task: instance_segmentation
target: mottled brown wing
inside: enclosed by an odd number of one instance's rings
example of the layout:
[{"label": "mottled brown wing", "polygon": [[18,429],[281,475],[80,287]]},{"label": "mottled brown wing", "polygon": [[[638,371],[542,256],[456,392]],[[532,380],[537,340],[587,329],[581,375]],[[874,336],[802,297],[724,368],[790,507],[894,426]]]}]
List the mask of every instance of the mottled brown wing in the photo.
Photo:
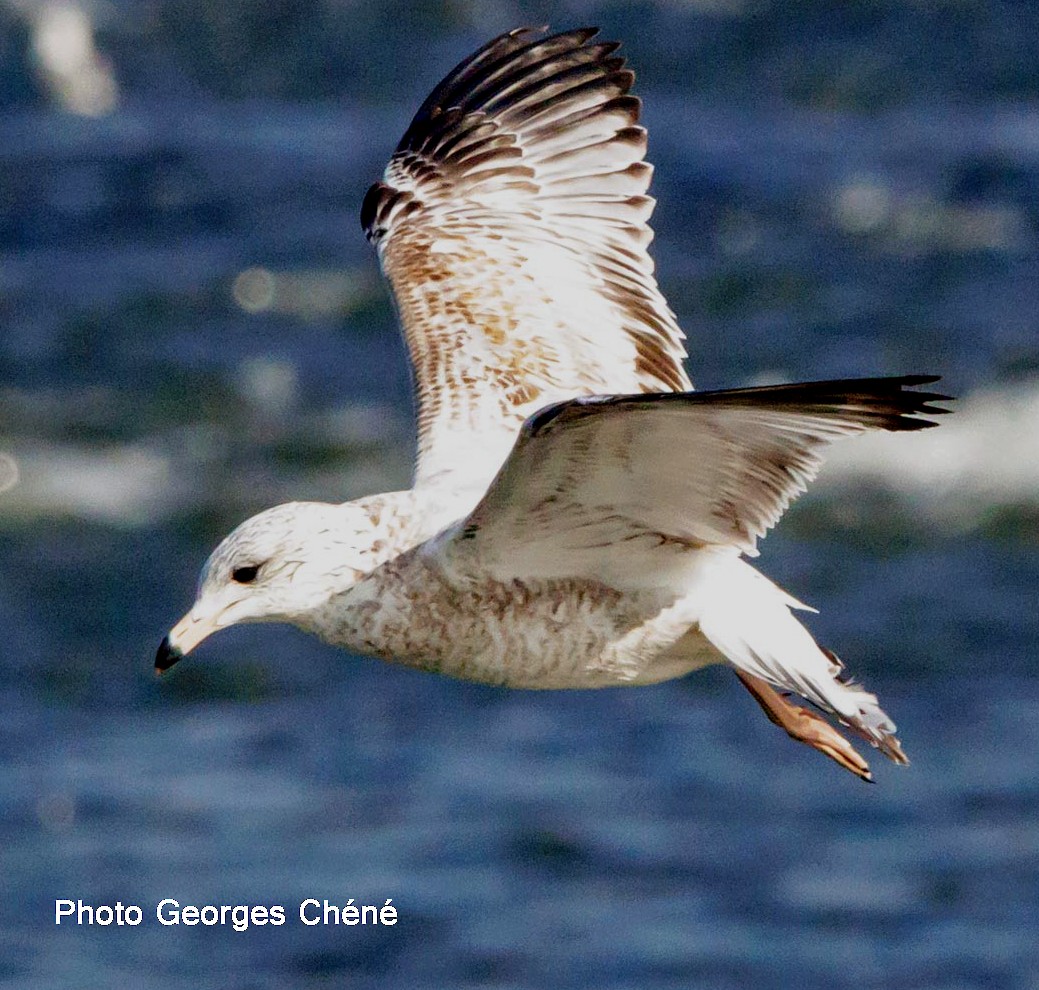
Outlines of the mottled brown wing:
[{"label": "mottled brown wing", "polygon": [[545,37],[539,29],[521,29],[495,39],[452,71],[421,106],[380,181],[367,192],[361,218],[392,287],[414,369],[420,427],[416,486],[440,485],[458,490],[483,490],[504,460],[524,419],[545,405],[581,395],[682,390],[692,388],[683,368],[683,336],[656,283],[647,247],[653,235],[647,223],[655,202],[646,194],[652,169],[644,160],[647,134],[637,125],[640,103],[629,92],[634,78],[611,43],[594,43],[594,28]]}]

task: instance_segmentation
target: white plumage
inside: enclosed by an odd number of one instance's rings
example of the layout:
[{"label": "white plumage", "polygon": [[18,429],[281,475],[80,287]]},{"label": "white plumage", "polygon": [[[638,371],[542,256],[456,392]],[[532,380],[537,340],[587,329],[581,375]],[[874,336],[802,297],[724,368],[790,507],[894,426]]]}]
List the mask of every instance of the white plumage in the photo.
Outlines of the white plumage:
[{"label": "white plumage", "polygon": [[816,472],[829,442],[869,430],[909,431],[931,426],[933,393],[911,390],[932,378],[867,379],[695,393],[683,368],[683,336],[653,276],[645,130],[638,126],[639,103],[629,92],[633,79],[611,43],[595,43],[593,29],[555,35],[525,28],[496,39],[455,68],[425,101],[362,209],[362,222],[391,284],[413,367],[420,429],[414,488],[338,505],[292,502],[249,519],[216,549],[204,568],[197,603],[161,645],[156,663],[161,672],[217,628],[243,621],[288,621],[348,649],[463,678],[524,688],[566,688],[655,683],[715,662],[731,664],[773,721],[867,780],[869,767],[839,733],[819,717],[786,701],[774,688],[798,693],[898,761],[905,762],[891,723],[872,694],[844,680],[834,655],[821,649],[790,611],[801,606],[743,560]]}]

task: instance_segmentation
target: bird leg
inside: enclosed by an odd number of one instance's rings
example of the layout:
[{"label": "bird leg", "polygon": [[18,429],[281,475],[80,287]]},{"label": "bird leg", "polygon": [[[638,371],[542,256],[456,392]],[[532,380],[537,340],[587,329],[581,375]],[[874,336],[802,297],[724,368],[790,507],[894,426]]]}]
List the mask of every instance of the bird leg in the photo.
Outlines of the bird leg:
[{"label": "bird leg", "polygon": [[832,726],[821,717],[808,709],[792,704],[763,679],[738,670],[737,676],[761,707],[770,721],[784,729],[791,738],[809,745],[865,781],[872,782],[873,778],[867,763],[844,737]]}]

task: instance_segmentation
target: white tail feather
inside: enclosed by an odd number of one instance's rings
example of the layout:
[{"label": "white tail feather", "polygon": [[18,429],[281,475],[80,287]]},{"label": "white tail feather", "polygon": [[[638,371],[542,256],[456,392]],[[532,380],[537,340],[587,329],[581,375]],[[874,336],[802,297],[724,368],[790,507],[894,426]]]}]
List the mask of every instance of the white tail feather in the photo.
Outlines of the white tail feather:
[{"label": "white tail feather", "polygon": [[703,635],[737,668],[763,679],[781,689],[793,691],[834,716],[896,762],[906,762],[894,734],[897,727],[881,708],[875,695],[857,685],[840,680],[841,665],[817,645],[808,631],[790,612],[791,607],[804,607],[742,560],[731,556],[713,569],[710,596],[705,600],[699,623]]}]

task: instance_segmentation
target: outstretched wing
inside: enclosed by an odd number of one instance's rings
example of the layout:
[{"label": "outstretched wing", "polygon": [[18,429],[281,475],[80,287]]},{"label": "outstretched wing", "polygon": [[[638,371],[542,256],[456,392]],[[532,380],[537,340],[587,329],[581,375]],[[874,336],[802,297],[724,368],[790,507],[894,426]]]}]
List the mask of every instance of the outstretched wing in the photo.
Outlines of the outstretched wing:
[{"label": "outstretched wing", "polygon": [[615,54],[616,43],[593,43],[594,28],[545,37],[541,29],[519,29],[494,40],[455,68],[425,101],[394,153],[382,180],[367,192],[361,221],[392,286],[413,366],[418,406],[419,448],[415,484],[483,491],[505,459],[525,418],[545,405],[581,395],[681,390],[692,388],[683,368],[683,336],[656,283],[647,247],[653,235],[647,223],[655,203],[646,193],[652,170],[644,160],[647,133],[637,123],[641,103],[629,93],[634,77]]},{"label": "outstretched wing", "polygon": [[871,430],[910,431],[937,425],[919,414],[946,412],[928,404],[945,396],[905,388],[937,380],[925,375],[810,383],[719,391],[577,399],[548,408],[527,421],[509,458],[480,503],[444,548],[448,557],[475,555],[467,565],[502,578],[593,576],[604,580],[611,572],[630,570],[639,551],[648,550],[653,561],[664,562],[658,548],[668,545],[676,550],[717,545],[756,555],[756,544],[818,471],[825,446],[837,439]]}]

